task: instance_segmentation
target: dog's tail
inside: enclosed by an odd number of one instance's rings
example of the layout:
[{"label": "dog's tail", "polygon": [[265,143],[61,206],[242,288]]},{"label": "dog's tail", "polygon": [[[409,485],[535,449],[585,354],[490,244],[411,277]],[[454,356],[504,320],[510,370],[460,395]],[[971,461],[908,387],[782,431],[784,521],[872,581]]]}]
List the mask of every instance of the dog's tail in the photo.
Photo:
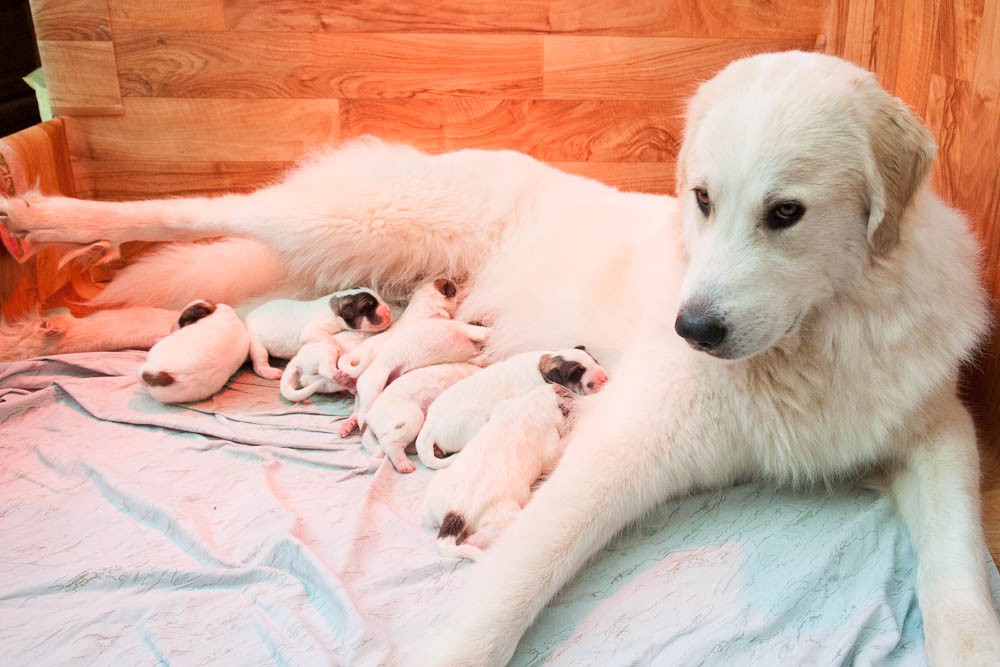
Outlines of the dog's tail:
[{"label": "dog's tail", "polygon": [[481,558],[482,552],[479,548],[468,544],[461,544],[469,537],[465,517],[451,510],[445,514],[440,527],[437,538],[438,551],[440,555],[447,557],[465,558],[471,560],[477,560]]},{"label": "dog's tail", "polygon": [[429,468],[434,469],[442,469],[451,465],[454,456],[450,456],[443,458],[438,457],[435,450],[440,451],[435,441],[436,437],[429,427],[425,426],[420,432],[416,440],[416,448],[418,456],[423,464]]},{"label": "dog's tail", "polygon": [[142,257],[119,272],[108,286],[86,304],[93,307],[152,306],[179,310],[194,299],[205,299],[214,303],[238,304],[264,297],[270,293],[288,292],[290,288],[284,264],[280,256],[263,243],[252,239],[228,237],[206,242],[181,242],[167,244]]},{"label": "dog's tail", "polygon": [[280,384],[280,393],[286,399],[293,402],[299,402],[307,399],[319,390],[324,381],[321,379],[303,387],[297,387],[300,371],[299,367],[290,365],[281,375]]}]

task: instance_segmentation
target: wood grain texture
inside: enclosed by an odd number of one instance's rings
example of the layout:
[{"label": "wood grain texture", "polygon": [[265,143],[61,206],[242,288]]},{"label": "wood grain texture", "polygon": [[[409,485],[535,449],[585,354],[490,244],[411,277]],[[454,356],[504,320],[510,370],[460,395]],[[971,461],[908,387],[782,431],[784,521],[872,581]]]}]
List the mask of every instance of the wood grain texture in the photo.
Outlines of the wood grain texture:
[{"label": "wood grain texture", "polygon": [[400,101],[348,100],[341,103],[341,122],[344,139],[373,133],[389,140],[409,143],[433,153],[469,147],[519,150],[546,161],[643,162],[673,161],[681,127],[676,110],[659,102],[602,100],[598,101],[453,99],[449,100],[404,100]]},{"label": "wood grain texture", "polygon": [[564,171],[591,178],[625,191],[665,194],[674,194],[675,184],[675,162],[550,162],[551,165]]},{"label": "wood grain texture", "polygon": [[[116,43],[122,90],[125,96],[280,98],[347,98],[447,96],[504,97],[540,97],[542,88],[542,37],[499,35],[484,39],[476,35],[318,34],[286,34],[277,39],[268,34],[220,32],[166,32],[116,30]],[[261,43],[268,41],[266,55],[261,52]]]},{"label": "wood grain texture", "polygon": [[423,4],[393,0],[368,0],[332,3],[315,0],[225,0],[225,17],[229,30],[327,32],[488,32],[545,32],[549,30],[548,0],[510,0],[503,2],[486,2],[471,0],[443,0],[435,2],[432,9]]},{"label": "wood grain texture", "polygon": [[320,0],[225,0],[227,25],[230,30],[328,32],[453,32],[476,33],[520,32],[711,37],[743,37],[752,34],[761,37],[815,37],[823,32],[827,3],[823,0],[774,0],[764,3],[748,0],[700,2],[696,0],[512,0],[504,3],[479,0],[446,0],[434,4],[433,11],[423,4],[393,0],[366,0],[331,4]]},{"label": "wood grain texture", "polygon": [[311,149],[339,139],[338,104],[337,100],[174,100],[155,98],[125,98],[122,118],[82,117],[66,118],[67,138],[71,156],[99,160],[148,161],[286,161],[298,159]]},{"label": "wood grain texture", "polygon": [[120,115],[122,110],[113,42],[95,41],[57,41],[43,40],[38,42],[39,52],[49,90],[52,110],[55,115]]},{"label": "wood grain texture", "polygon": [[1,141],[18,155],[23,169],[22,173],[27,187],[38,186],[42,192],[63,194],[71,196],[75,195],[74,181],[65,137],[64,120],[59,118],[33,126],[15,134],[4,137]]},{"label": "wood grain texture", "polygon": [[222,0],[158,0],[154,3],[147,0],[107,0],[108,9],[114,30],[125,29],[142,29],[159,28],[193,30],[225,30],[225,14]]},{"label": "wood grain texture", "polygon": [[553,32],[588,34],[696,37],[814,37],[823,33],[829,4],[824,0],[773,0],[766,2],[751,0],[710,1],[700,0],[551,0],[550,17]]},{"label": "wood grain texture", "polygon": [[64,41],[78,40],[111,41],[108,9],[106,0],[31,0],[30,4],[35,31],[36,39]]},{"label": "wood grain texture", "polygon": [[940,46],[933,51],[933,71],[937,74],[971,82],[975,76],[977,45],[980,33],[984,7],[984,0],[963,0],[959,1],[937,3],[939,10],[935,26],[935,42]]},{"label": "wood grain texture", "polygon": [[247,192],[278,181],[294,163],[290,161],[262,162],[232,161],[223,162],[177,161],[145,161],[96,160],[73,158],[72,167],[80,197],[105,200],[127,200],[219,194],[226,192]]},{"label": "wood grain texture", "polygon": [[549,36],[545,38],[544,96],[548,98],[569,99],[635,99],[683,101],[692,95],[698,83],[708,79],[734,59],[762,52],[796,49],[813,50],[816,38],[796,39],[750,39],[560,36]]}]

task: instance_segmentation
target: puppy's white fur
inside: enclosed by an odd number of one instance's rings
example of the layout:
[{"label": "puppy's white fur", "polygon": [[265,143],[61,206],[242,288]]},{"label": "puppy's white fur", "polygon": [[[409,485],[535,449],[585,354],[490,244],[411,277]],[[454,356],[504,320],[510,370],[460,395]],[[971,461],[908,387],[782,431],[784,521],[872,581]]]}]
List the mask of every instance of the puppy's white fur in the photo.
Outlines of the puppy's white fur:
[{"label": "puppy's white fur", "polygon": [[362,429],[366,423],[367,413],[386,385],[401,374],[413,369],[435,364],[467,361],[479,355],[482,345],[489,332],[488,328],[447,319],[455,311],[457,290],[451,281],[439,279],[418,288],[396,324],[384,333],[365,341],[350,354],[342,356],[338,367],[351,376],[361,371],[357,380],[355,412],[340,429],[342,437],[351,431],[356,423]]},{"label": "puppy's white fur", "polygon": [[469,442],[450,467],[435,474],[428,488],[422,511],[424,525],[438,529],[438,551],[443,555],[478,560],[483,551],[530,500],[532,484],[542,475],[553,471],[563,451],[562,431],[570,401],[559,393],[570,393],[559,385],[539,386],[522,396],[498,403],[491,412],[488,421]]},{"label": "puppy's white fur", "polygon": [[378,302],[375,312],[378,317],[378,324],[362,317],[361,331],[378,331],[389,326],[391,319],[391,310],[372,289],[358,288],[335,292],[313,300],[274,299],[256,307],[247,314],[245,320],[251,343],[251,357],[255,371],[258,375],[270,379],[281,378],[282,371],[269,366],[268,355],[288,359],[292,358],[306,341],[330,340],[335,334],[353,328],[342,316],[339,306],[341,301],[360,294],[368,294]]},{"label": "puppy's white fur", "polygon": [[480,369],[477,365],[465,363],[446,363],[416,369],[403,375],[388,386],[376,399],[367,415],[367,423],[361,434],[362,443],[371,454],[384,453],[398,472],[407,474],[417,468],[405,455],[405,449],[414,442],[423,424],[428,407],[440,393],[450,386]]},{"label": "puppy's white fur", "polygon": [[332,340],[305,343],[282,371],[280,386],[280,391],[283,397],[290,401],[296,402],[305,400],[316,393],[337,393],[343,391],[355,391],[355,380],[337,369],[337,363],[342,349]]},{"label": "puppy's white fur", "polygon": [[588,352],[573,347],[551,352],[539,351],[523,353],[487,367],[482,372],[456,383],[444,391],[430,406],[422,429],[416,441],[417,453],[422,463],[435,470],[449,466],[453,457],[439,458],[435,455],[435,445],[443,455],[461,451],[484,425],[497,404],[526,394],[542,384],[551,381],[544,376],[540,364],[546,355],[559,357],[583,365],[585,372],[581,381],[585,388],[580,393],[586,394],[599,391],[607,380],[607,374]]},{"label": "puppy's white fur", "polygon": [[[179,328],[158,342],[150,349],[145,362],[137,371],[140,384],[155,399],[167,403],[198,401],[208,397],[220,390],[247,358],[249,347],[249,336],[243,323],[232,308],[225,304],[213,305],[200,300],[190,303],[182,312]],[[211,312],[190,323],[185,324],[186,316],[197,309]]]},{"label": "puppy's white fur", "polygon": [[[561,172],[515,152],[467,150],[434,156],[369,140],[319,155],[277,185],[248,195],[119,203],[36,196],[0,201],[9,229],[33,241],[191,240],[224,235],[255,237],[283,259],[290,289],[316,295],[352,285],[372,285],[395,297],[429,275],[470,275],[459,319],[484,321],[494,329],[485,352],[491,358],[585,342],[615,377],[599,395],[579,403],[576,427],[557,470],[489,551],[466,598],[432,639],[413,653],[426,665],[503,665],[532,620],[573,573],[620,528],[663,499],[749,477],[823,482],[879,466],[913,539],[928,658],[935,665],[1000,664],[1000,629],[987,586],[974,427],[955,390],[959,364],[969,357],[988,322],[985,294],[979,283],[976,247],[963,218],[936,198],[925,179],[935,150],[929,132],[868,73],[834,57],[796,52],[761,55],[735,62],[700,88],[690,105],[678,166],[678,198],[626,193]],[[102,312],[104,333],[90,320],[62,319],[63,332],[43,341],[48,354],[89,342],[102,349],[149,341],[161,325],[139,326],[140,310]],[[677,309],[692,298],[707,299],[728,315],[729,339],[714,357],[690,348],[672,330]],[[759,223],[776,196],[801,201],[807,211],[799,223],[778,233]],[[40,339],[9,324],[3,335],[24,355]],[[708,187],[713,205],[707,218],[694,204],[692,187]],[[238,277],[243,266],[215,266]],[[555,271],[548,248],[560,249]]]}]

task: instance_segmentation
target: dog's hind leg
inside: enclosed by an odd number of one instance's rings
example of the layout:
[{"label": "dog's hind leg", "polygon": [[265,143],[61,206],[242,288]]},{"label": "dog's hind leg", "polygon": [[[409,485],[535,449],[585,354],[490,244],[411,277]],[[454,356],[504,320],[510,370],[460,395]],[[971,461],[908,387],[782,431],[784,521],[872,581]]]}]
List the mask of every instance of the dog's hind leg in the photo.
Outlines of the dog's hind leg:
[{"label": "dog's hind leg", "polygon": [[987,550],[981,525],[979,464],[973,422],[965,409],[953,394],[937,425],[910,446],[898,467],[889,470],[890,492],[909,531],[917,556],[916,590],[925,630],[925,651],[930,665],[1000,665],[1000,626],[991,596],[986,575]]},{"label": "dog's hind leg", "polygon": [[0,323],[0,359],[9,360],[24,359],[44,355],[97,351],[111,351],[127,349],[148,349],[159,340],[169,334],[179,315],[179,311],[156,308],[136,307],[114,310],[100,311],[81,318],[74,317],[68,314],[32,317],[10,323]]}]

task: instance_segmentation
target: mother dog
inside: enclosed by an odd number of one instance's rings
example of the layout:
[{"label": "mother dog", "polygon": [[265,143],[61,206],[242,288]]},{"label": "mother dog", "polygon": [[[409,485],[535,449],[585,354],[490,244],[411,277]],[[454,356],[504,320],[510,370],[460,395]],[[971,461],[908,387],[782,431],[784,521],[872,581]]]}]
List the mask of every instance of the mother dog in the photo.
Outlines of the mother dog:
[{"label": "mother dog", "polygon": [[[430,642],[411,656],[434,665],[501,665],[509,659],[520,637],[549,599],[620,528],[663,499],[753,476],[794,483],[821,482],[878,470],[909,529],[918,556],[917,585],[929,659],[935,664],[1000,664],[1000,630],[987,586],[978,492],[978,460],[972,420],[955,395],[958,368],[987,326],[987,304],[977,279],[977,254],[962,217],[935,197],[925,180],[935,149],[928,131],[865,70],[819,54],[781,53],[738,60],[701,87],[688,106],[686,134],[678,159],[678,198],[626,193],[557,171],[518,153],[469,150],[434,156],[369,140],[317,157],[276,186],[247,195],[116,204],[47,197],[0,201],[10,229],[35,241],[193,240],[213,236],[249,236],[210,245],[182,245],[123,272],[102,300],[172,307],[195,296],[233,303],[269,290],[312,295],[362,283],[403,291],[427,275],[469,273],[468,293],[459,317],[487,321],[495,328],[489,355],[583,343],[612,368],[606,390],[580,402],[580,415],[560,467],[490,552],[468,598]],[[53,351],[148,343],[160,334],[155,322],[129,308],[104,313],[99,325],[85,319],[48,323]],[[224,278],[206,282],[193,257],[210,257]],[[251,256],[259,260],[256,276],[241,270]],[[178,284],[216,292],[178,294]]]}]

